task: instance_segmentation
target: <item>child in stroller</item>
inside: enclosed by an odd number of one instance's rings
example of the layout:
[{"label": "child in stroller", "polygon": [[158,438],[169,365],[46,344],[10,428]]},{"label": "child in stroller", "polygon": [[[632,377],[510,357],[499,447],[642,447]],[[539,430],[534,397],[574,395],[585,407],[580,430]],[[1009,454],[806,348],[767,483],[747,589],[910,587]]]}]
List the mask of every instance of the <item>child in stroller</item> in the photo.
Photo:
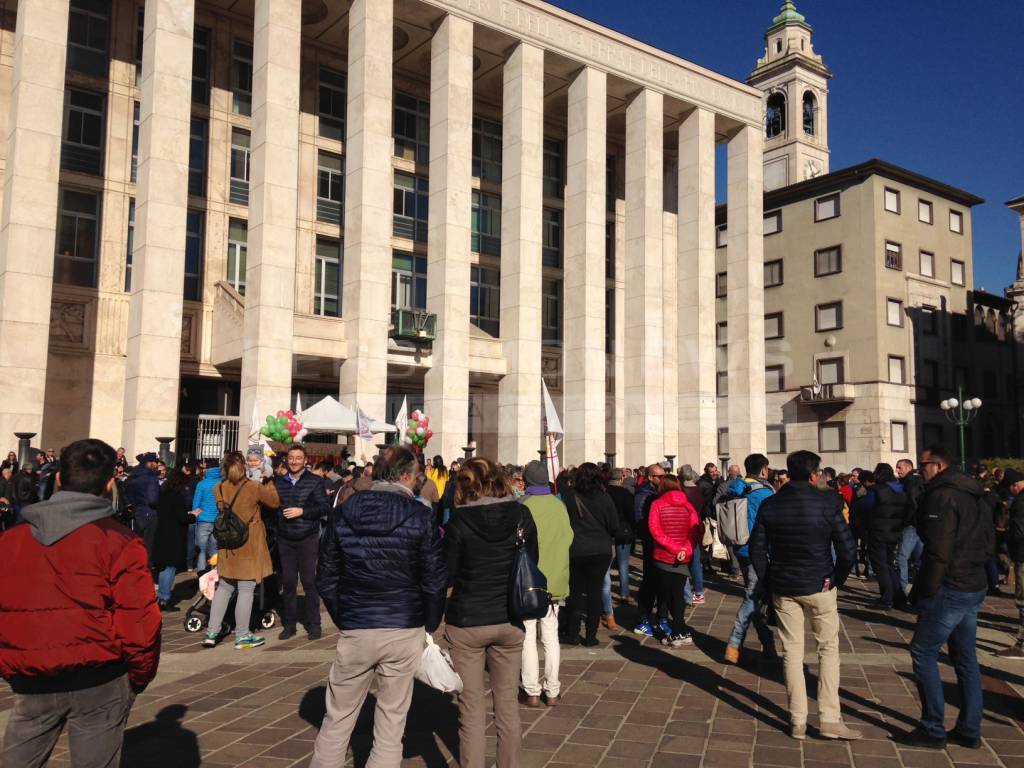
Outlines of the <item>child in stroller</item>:
[{"label": "child in stroller", "polygon": [[[208,560],[211,567],[200,579],[199,590],[195,600],[185,613],[184,628],[191,633],[201,632],[208,624],[217,576],[216,565],[217,555],[215,554]],[[279,592],[276,573],[264,579],[257,587],[251,615],[249,629],[253,631],[259,628],[266,630],[273,628],[277,621],[274,611],[279,608]],[[234,631],[234,612],[229,607],[220,631],[219,639]]]}]

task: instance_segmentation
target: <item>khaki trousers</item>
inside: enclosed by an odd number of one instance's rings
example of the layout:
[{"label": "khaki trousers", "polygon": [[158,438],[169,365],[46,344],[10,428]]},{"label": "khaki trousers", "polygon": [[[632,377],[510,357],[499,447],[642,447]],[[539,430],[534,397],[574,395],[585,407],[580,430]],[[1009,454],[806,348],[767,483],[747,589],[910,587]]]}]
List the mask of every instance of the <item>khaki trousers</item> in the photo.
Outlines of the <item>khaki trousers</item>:
[{"label": "khaki trousers", "polygon": [[466,628],[447,626],[446,635],[455,669],[462,679],[464,688],[459,698],[460,768],[484,768],[486,761],[486,723],[484,670],[489,672],[497,737],[497,768],[516,768],[519,763],[521,733],[518,694],[524,636],[524,631],[508,623]]},{"label": "khaki trousers", "polygon": [[804,617],[809,616],[813,636],[816,643],[819,663],[817,698],[820,722],[836,723],[841,721],[839,697],[840,663],[838,640],[840,622],[837,607],[837,590],[832,590],[799,597],[775,596],[774,601],[780,638],[783,644],[784,666],[791,721],[793,725],[803,725],[807,723],[808,708],[804,670]]},{"label": "khaki trousers", "polygon": [[402,739],[414,684],[414,674],[418,670],[425,645],[424,627],[406,629],[371,629],[342,631],[337,645],[336,657],[329,674],[326,698],[326,714],[318,735],[310,768],[343,768],[350,739],[360,711],[373,681],[377,682],[373,745],[366,768],[398,768],[402,760]]}]

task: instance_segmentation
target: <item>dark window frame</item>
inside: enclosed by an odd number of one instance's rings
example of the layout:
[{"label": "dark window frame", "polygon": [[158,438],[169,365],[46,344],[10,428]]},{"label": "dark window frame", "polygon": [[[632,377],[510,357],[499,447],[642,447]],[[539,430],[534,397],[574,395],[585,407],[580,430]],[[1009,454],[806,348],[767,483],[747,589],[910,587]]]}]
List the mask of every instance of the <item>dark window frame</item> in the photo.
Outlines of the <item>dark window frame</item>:
[{"label": "dark window frame", "polygon": [[[815,332],[828,332],[837,330],[841,330],[844,326],[843,307],[843,302],[841,301],[826,302],[815,305]],[[820,314],[821,310],[830,308],[833,307],[838,308],[836,313],[837,323],[835,326],[825,328],[821,327],[820,320]]]},{"label": "dark window frame", "polygon": [[[832,220],[841,216],[841,197],[839,192],[835,192],[815,199],[814,204],[814,219],[815,223]],[[832,216],[822,217],[819,212],[819,208],[822,203],[831,200],[835,202],[834,213]]]},{"label": "dark window frame", "polygon": [[[814,277],[819,278],[842,273],[843,269],[843,263],[842,244],[836,245],[814,250]],[[834,250],[836,257],[837,268],[829,271],[820,271],[819,257]]]}]

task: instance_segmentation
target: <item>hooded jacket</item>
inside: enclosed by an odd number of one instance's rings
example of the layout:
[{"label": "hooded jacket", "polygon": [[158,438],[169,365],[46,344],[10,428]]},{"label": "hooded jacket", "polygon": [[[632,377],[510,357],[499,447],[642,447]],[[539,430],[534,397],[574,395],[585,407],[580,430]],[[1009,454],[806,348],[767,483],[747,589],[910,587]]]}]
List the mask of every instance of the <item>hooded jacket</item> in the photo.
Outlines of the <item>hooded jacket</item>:
[{"label": "hooded jacket", "polygon": [[446,532],[445,543],[449,580],[452,590],[446,613],[446,623],[458,627],[472,627],[509,623],[508,601],[517,529],[521,524],[527,550],[537,563],[538,555],[537,529],[530,510],[512,497],[499,499],[486,499],[479,503],[456,507]]},{"label": "hooded jacket", "polygon": [[222,481],[222,473],[220,467],[207,468],[203,479],[196,486],[193,502],[193,508],[202,509],[197,518],[195,522],[212,524],[216,519],[218,512],[214,489]]},{"label": "hooded jacket", "polygon": [[[752,532],[756,524],[757,515],[762,503],[774,494],[773,489],[765,482],[752,478],[740,478],[736,477],[727,485],[726,492],[731,495],[744,496],[747,500],[748,532]],[[741,557],[749,558],[749,543],[735,548],[736,554]]]},{"label": "hooded jacket", "polygon": [[995,530],[990,509],[983,499],[984,491],[979,482],[950,467],[927,482],[919,503],[918,530],[924,545],[921,566],[912,589],[911,600],[916,601],[932,596],[942,587],[960,592],[976,592],[988,589],[985,564],[995,553]]},{"label": "hooded jacket", "polygon": [[440,623],[447,584],[447,576],[440,539],[432,511],[409,494],[383,483],[374,485],[373,490],[357,493],[342,505],[331,510],[325,537],[321,544],[316,582],[319,594],[336,626],[342,630],[423,627],[432,633]]},{"label": "hooded jacket", "polygon": [[161,617],[156,603],[143,540],[113,519],[110,500],[89,494],[59,490],[51,499],[22,509],[26,523],[15,526],[0,537],[0,673],[18,693],[43,693],[77,690],[106,683],[127,672],[131,683],[138,689],[146,686],[155,675],[159,658]]}]

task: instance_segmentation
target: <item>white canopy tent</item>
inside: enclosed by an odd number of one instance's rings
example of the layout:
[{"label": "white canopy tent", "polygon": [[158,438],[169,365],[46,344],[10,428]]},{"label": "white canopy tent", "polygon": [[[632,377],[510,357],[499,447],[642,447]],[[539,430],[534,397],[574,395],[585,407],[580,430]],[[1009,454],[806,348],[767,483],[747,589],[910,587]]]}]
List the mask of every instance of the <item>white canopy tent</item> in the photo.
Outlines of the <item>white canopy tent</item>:
[{"label": "white canopy tent", "polygon": [[[355,434],[359,432],[356,413],[343,405],[330,395],[311,406],[301,410],[301,423],[309,433],[316,434],[330,433],[343,434]],[[393,425],[371,419],[371,431],[375,433],[393,433],[397,430]]]}]

